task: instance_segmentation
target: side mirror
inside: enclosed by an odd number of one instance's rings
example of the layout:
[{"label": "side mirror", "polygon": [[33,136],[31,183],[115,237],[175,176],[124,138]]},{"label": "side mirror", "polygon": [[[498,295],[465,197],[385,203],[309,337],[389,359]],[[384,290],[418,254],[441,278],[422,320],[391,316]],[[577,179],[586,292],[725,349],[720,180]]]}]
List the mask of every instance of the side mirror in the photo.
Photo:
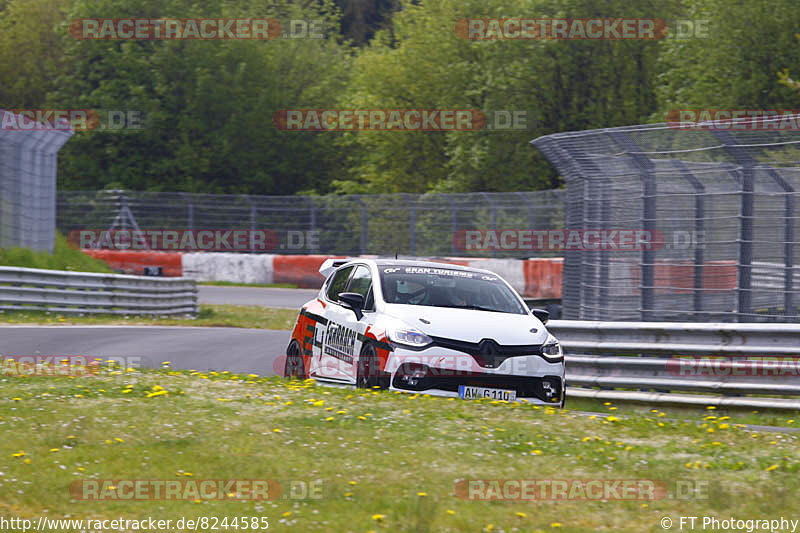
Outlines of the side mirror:
[{"label": "side mirror", "polygon": [[358,321],[361,319],[363,315],[362,310],[364,306],[364,298],[361,294],[349,292],[338,293],[338,298],[342,304],[354,311]]},{"label": "side mirror", "polygon": [[547,310],[535,308],[532,308],[531,310],[534,316],[542,322],[542,324],[546,324],[549,320],[550,314]]}]

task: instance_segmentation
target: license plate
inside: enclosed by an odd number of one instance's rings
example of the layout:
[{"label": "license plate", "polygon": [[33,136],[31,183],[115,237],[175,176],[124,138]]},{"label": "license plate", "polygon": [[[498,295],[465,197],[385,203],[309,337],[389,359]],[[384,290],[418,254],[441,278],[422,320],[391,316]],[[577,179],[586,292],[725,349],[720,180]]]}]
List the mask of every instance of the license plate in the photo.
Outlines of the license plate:
[{"label": "license plate", "polygon": [[512,390],[497,389],[481,387],[467,386],[461,385],[458,392],[461,399],[473,400],[483,398],[495,400],[512,401],[516,400],[516,391]]}]

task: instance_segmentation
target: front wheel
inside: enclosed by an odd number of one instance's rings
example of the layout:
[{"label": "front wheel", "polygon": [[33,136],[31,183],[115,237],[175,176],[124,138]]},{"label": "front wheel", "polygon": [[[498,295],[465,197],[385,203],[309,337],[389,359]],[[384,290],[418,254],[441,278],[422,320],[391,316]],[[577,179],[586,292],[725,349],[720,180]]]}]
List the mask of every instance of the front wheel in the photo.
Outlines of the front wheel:
[{"label": "front wheel", "polygon": [[358,360],[357,378],[356,382],[357,388],[370,388],[378,386],[380,373],[378,357],[376,348],[371,344],[367,343],[362,348]]},{"label": "front wheel", "polygon": [[287,348],[285,365],[284,370],[284,378],[292,378],[294,377],[302,379],[306,378],[304,363],[299,344],[297,341],[293,340]]}]

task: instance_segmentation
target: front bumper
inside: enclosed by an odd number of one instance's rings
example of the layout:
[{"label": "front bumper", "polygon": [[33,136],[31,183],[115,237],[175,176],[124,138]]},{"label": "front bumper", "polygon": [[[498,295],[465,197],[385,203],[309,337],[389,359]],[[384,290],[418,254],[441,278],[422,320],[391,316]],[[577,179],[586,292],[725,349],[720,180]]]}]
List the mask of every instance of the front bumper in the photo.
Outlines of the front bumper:
[{"label": "front bumper", "polygon": [[497,368],[482,368],[470,354],[455,352],[443,353],[440,347],[417,352],[397,348],[389,357],[385,370],[390,390],[459,398],[459,385],[515,390],[517,400],[524,400],[529,403],[556,406],[564,403],[564,361],[550,363],[538,355],[517,356],[508,358]]}]

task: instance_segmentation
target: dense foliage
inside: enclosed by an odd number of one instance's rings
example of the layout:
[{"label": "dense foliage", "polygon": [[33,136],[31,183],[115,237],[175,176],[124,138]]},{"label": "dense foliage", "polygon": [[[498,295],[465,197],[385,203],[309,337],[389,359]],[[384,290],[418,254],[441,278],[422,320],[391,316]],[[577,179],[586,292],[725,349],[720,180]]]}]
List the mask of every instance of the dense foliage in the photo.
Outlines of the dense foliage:
[{"label": "dense foliage", "polygon": [[[0,109],[60,109],[137,110],[144,118],[141,130],[79,132],[59,154],[59,187],[65,189],[116,188],[260,194],[534,190],[560,186],[560,178],[528,141],[548,133],[664,120],[667,111],[682,108],[800,109],[800,91],[795,88],[800,51],[797,44],[800,22],[794,0],[439,0],[0,0]],[[84,17],[124,18],[265,17],[322,21],[322,38],[257,40],[161,41],[77,40],[69,32],[70,21]],[[472,109],[524,113],[524,125],[515,129],[437,132],[301,132],[280,130],[273,122],[274,112],[284,109]],[[580,18],[599,17],[660,18],[673,30],[681,20],[707,20],[703,36],[676,35],[674,31],[662,40],[466,40],[455,32],[456,21],[467,17]]]}]

